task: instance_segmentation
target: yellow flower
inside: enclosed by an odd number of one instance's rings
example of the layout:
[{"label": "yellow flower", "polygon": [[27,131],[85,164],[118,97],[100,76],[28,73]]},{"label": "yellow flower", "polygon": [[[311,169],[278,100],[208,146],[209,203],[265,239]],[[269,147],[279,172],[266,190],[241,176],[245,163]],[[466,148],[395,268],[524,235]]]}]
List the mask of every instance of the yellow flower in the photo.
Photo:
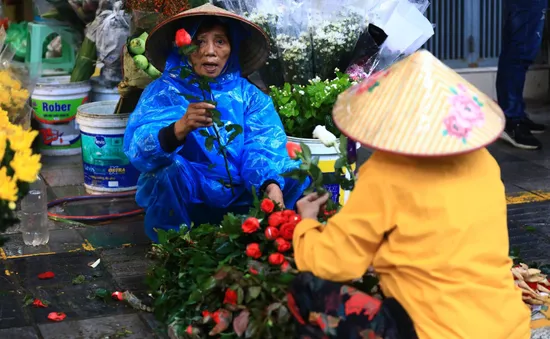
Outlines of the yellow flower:
[{"label": "yellow flower", "polygon": [[32,144],[34,140],[38,134],[38,132],[33,130],[26,131],[22,127],[18,125],[14,125],[12,129],[12,133],[7,135],[10,142],[10,148],[14,151],[25,151],[30,149]]},{"label": "yellow flower", "polygon": [[5,134],[3,134],[0,130],[0,163],[4,157],[6,148],[6,138]]},{"label": "yellow flower", "polygon": [[6,200],[12,202],[17,202],[17,196],[18,190],[16,180],[7,175],[7,168],[3,166],[0,170],[0,200]]},{"label": "yellow flower", "polygon": [[14,157],[10,163],[11,168],[15,171],[14,177],[18,180],[30,183],[34,182],[41,168],[40,155],[37,154],[33,155],[31,149],[25,149],[27,150],[17,151],[14,156]]}]

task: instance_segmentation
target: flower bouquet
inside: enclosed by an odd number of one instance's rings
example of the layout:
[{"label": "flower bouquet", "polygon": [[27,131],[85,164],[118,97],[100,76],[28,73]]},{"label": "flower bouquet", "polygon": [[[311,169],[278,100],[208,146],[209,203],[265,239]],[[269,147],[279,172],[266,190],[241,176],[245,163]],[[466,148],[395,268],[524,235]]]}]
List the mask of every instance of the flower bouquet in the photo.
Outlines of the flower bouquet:
[{"label": "flower bouquet", "polygon": [[[41,168],[40,155],[32,153],[32,144],[39,132],[26,130],[22,126],[13,124],[10,121],[9,113],[0,107],[0,234],[8,228],[15,225],[18,221],[15,214],[16,203],[27,194],[29,188],[29,184],[35,181]],[[4,242],[0,238],[0,245]]]},{"label": "flower bouquet", "polygon": [[[212,336],[227,338],[296,338],[295,327],[288,304],[287,291],[297,272],[293,256],[292,238],[296,226],[302,218],[293,211],[282,209],[271,200],[254,198],[254,205],[247,215],[241,216],[230,214],[226,215],[220,225],[202,225],[188,229],[182,226],[181,231],[158,231],[160,243],[153,245],[152,256],[157,260],[146,278],[154,299],[154,312],[157,318],[168,326],[168,333],[171,338],[206,338]],[[308,191],[316,190],[322,192],[322,173],[306,145],[287,144],[288,153],[304,165],[298,169],[284,175],[301,180],[311,176],[312,184]],[[370,291],[377,285],[377,279],[367,272],[362,280],[355,282],[355,286],[363,290]],[[345,137],[340,141],[342,153],[337,165],[340,171],[348,166]],[[319,220],[324,223],[333,215],[337,206],[332,205],[320,213]],[[327,145],[336,141],[322,136]],[[349,181],[352,189],[353,176]]]}]

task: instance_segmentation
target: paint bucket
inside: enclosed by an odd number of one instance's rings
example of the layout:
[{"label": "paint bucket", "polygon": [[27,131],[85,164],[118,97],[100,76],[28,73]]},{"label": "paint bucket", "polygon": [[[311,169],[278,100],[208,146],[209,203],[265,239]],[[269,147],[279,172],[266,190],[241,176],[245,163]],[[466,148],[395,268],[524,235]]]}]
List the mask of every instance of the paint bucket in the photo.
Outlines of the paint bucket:
[{"label": "paint bucket", "polygon": [[82,139],[82,153],[84,173],[84,183],[86,191],[90,194],[116,193],[136,190],[139,171],[130,163],[123,150],[123,140],[129,114],[113,114],[118,101],[104,101],[85,104],[79,107],[76,119],[80,128]]},{"label": "paint bucket", "polygon": [[[323,183],[325,188],[332,193],[332,200],[343,205],[348,199],[350,192],[342,189],[338,183],[336,176],[334,167],[339,156],[334,147],[327,147],[318,139],[301,138],[291,137],[290,136],[286,138],[290,142],[296,143],[298,144],[303,143],[309,147],[313,157],[318,157],[319,161],[318,166],[323,173]],[[355,164],[351,167],[355,170]]]},{"label": "paint bucket", "polygon": [[39,146],[41,154],[53,156],[59,156],[80,154],[81,150],[81,142],[79,129],[76,123],[75,119],[78,107],[87,101],[91,87],[88,81],[71,83],[69,76],[55,76],[40,78],[31,97],[32,106],[34,110],[34,117],[38,124],[40,142]]},{"label": "paint bucket", "polygon": [[92,78],[91,81],[92,87],[92,91],[90,97],[90,102],[111,101],[115,100],[118,101],[120,97],[118,90],[116,86],[112,88],[108,87],[97,78]]}]

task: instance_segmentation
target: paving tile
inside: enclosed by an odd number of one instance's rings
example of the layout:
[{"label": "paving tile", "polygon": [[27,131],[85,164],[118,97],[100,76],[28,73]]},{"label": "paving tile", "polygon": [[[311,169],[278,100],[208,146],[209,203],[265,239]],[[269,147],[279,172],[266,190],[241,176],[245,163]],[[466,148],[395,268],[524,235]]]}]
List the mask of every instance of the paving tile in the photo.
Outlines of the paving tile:
[{"label": "paving tile", "polygon": [[535,203],[515,205],[508,205],[508,224],[510,243],[510,248],[519,250],[519,255],[525,262],[538,262],[544,264],[550,263],[550,201],[544,201]]},{"label": "paving tile", "polygon": [[[20,327],[24,327],[30,325],[28,318],[23,310],[22,303],[24,296],[20,294],[15,291],[8,291],[4,290],[0,292],[0,329],[16,328]],[[10,338],[2,336],[2,332],[0,330],[0,338]]]},{"label": "paving tile", "polygon": [[50,238],[48,244],[41,246],[33,247],[35,246],[26,246],[23,241],[21,234],[16,234],[9,236],[9,240],[3,247],[5,253],[8,258],[17,256],[34,254],[57,253],[62,253],[80,248],[82,247],[84,240],[78,231],[71,229],[65,229],[61,230],[50,230]]},{"label": "paving tile", "polygon": [[0,338],[12,339],[39,339],[39,335],[38,337],[36,330],[32,327],[28,326],[30,327],[20,327],[14,328],[0,329]]},{"label": "paving tile", "polygon": [[137,339],[142,339],[155,338],[151,331],[141,320],[136,314],[129,315],[120,315],[116,316],[82,320],[76,321],[66,321],[58,323],[40,324],[39,329],[44,339],[87,339],[114,338]]},{"label": "paving tile", "polygon": [[[94,253],[87,252],[85,253],[67,253],[23,258],[10,260],[13,264],[13,270],[17,272],[23,288],[30,294],[37,298],[47,300],[51,305],[46,309],[39,309],[33,308],[28,311],[36,323],[42,323],[47,322],[47,313],[54,311],[64,311],[69,319],[81,319],[100,316],[123,314],[135,311],[125,304],[110,300],[89,299],[99,287],[111,292],[118,290],[116,284],[109,272],[101,264],[93,270],[88,264],[98,258]],[[47,280],[39,280],[37,274],[50,270],[55,273],[55,278]],[[79,275],[84,275],[86,279],[84,283],[76,285],[71,282]]]},{"label": "paving tile", "polygon": [[156,320],[153,314],[141,312],[139,315],[140,317],[144,322],[151,330],[154,334],[156,338],[163,339],[169,339],[169,338],[167,334],[166,327],[161,323]]},{"label": "paving tile", "polygon": [[144,246],[137,246],[105,250],[101,252],[102,263],[106,266],[121,290],[130,290],[140,298],[147,297],[147,286],[145,283],[145,277],[148,270],[152,263],[150,259],[146,258],[146,254],[150,248],[149,244]]},{"label": "paving tile", "polygon": [[95,248],[115,248],[120,247],[125,244],[131,244],[142,245],[151,243],[150,239],[145,234],[143,222],[141,221],[122,224],[116,224],[93,227],[89,227],[79,230],[83,237],[89,241]]}]

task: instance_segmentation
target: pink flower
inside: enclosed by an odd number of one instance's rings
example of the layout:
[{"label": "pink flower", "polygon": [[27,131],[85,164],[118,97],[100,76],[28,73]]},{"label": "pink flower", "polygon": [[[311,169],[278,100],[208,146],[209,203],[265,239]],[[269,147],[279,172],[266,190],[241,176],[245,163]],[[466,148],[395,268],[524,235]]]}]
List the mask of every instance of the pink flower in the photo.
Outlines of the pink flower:
[{"label": "pink flower", "polygon": [[446,126],[446,130],[447,134],[459,138],[463,138],[463,139],[467,138],[472,127],[469,123],[464,124],[464,122],[455,115],[448,115],[443,121],[444,125]]},{"label": "pink flower", "polygon": [[472,127],[478,127],[482,125],[484,121],[484,115],[479,104],[475,102],[472,98],[465,94],[461,94],[452,96],[449,100],[452,105],[450,109],[449,114],[455,116],[461,120],[468,122]]}]

